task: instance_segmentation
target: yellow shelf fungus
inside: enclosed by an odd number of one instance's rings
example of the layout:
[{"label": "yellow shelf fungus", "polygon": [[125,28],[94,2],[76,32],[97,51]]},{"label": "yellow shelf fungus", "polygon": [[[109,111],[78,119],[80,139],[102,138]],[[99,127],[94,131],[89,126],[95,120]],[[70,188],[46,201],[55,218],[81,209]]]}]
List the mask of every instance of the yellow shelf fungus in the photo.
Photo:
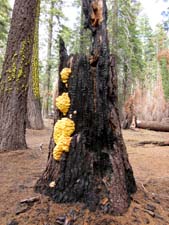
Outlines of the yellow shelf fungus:
[{"label": "yellow shelf fungus", "polygon": [[75,130],[75,125],[74,121],[68,118],[62,118],[62,119],[57,121],[54,127],[54,140],[56,144],[56,145],[53,151],[53,156],[55,160],[60,160],[61,156],[63,152],[69,152],[69,148],[71,140],[71,136],[72,134]]},{"label": "yellow shelf fungus", "polygon": [[71,73],[71,68],[64,68],[63,70],[62,68],[61,74],[60,72],[61,78],[63,83],[67,83],[69,77]]},{"label": "yellow shelf fungus", "polygon": [[68,93],[64,92],[62,95],[56,98],[56,105],[59,110],[63,113],[63,116],[64,114],[65,116],[68,111],[70,107],[70,99]]}]

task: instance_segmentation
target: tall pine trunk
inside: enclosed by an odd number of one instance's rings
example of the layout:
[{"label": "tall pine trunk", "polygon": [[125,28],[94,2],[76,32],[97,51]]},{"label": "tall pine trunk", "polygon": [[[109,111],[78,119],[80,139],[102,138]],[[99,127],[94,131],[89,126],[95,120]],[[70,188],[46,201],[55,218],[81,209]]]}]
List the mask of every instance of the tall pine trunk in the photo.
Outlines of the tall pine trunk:
[{"label": "tall pine trunk", "polygon": [[23,149],[27,148],[25,137],[25,132],[26,124],[25,120],[26,110],[28,82],[33,44],[34,27],[35,27],[36,10],[38,2],[38,0],[29,0],[25,1],[21,0],[15,0],[12,18],[11,25],[8,38],[7,47],[4,64],[3,65],[2,76],[0,82],[0,150],[8,150]]},{"label": "tall pine trunk", "polygon": [[[108,208],[108,213],[119,214],[124,213],[127,209],[130,203],[130,194],[136,192],[136,186],[131,167],[128,158],[125,145],[122,137],[118,111],[117,104],[117,83],[115,71],[114,58],[109,55],[106,21],[107,17],[107,12],[105,0],[83,0],[83,11],[85,15],[85,26],[91,29],[93,41],[92,44],[92,50],[90,58],[83,55],[77,55],[68,57],[63,43],[60,44],[60,71],[65,67],[71,67],[72,71],[68,84],[68,89],[59,79],[59,95],[68,90],[71,101],[71,106],[66,117],[71,117],[75,123],[76,127],[71,143],[69,153],[63,153],[62,157],[60,161],[54,161],[52,151],[55,145],[52,137],[49,149],[49,156],[46,169],[36,185],[36,191],[49,195],[55,202],[70,202],[83,201],[91,210],[95,210],[99,205],[102,199],[107,198],[109,207]],[[62,114],[56,110],[56,117],[62,118]],[[52,180],[54,185],[51,186]]]},{"label": "tall pine trunk", "polygon": [[34,35],[33,52],[32,51],[31,67],[29,77],[28,97],[27,98],[27,128],[39,130],[44,128],[41,110],[40,94],[39,85],[39,25],[40,5],[40,0],[39,0],[36,12],[36,19]]}]

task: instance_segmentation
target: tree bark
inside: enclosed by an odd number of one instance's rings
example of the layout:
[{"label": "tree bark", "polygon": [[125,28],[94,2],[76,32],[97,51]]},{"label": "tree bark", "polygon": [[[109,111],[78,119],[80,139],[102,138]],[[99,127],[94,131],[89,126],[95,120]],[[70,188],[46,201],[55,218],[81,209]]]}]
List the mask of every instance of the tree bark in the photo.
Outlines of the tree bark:
[{"label": "tree bark", "polygon": [[27,128],[39,130],[43,129],[44,127],[41,110],[40,94],[39,85],[39,25],[40,5],[40,0],[39,0],[36,12],[36,21],[34,34],[33,53],[32,51],[31,67],[29,77],[28,97],[27,98]]},{"label": "tree bark", "polygon": [[137,127],[139,128],[152,130],[157,131],[165,132],[169,132],[169,124],[163,123],[152,121],[137,121]]},{"label": "tree bark", "polygon": [[0,82],[0,150],[8,150],[23,149],[27,148],[25,137],[25,127],[26,104],[27,93],[28,83],[27,85],[30,68],[30,64],[32,52],[33,44],[34,27],[35,27],[36,10],[38,1],[32,0],[23,1],[21,0],[16,0],[14,6],[10,30],[9,33],[6,53],[4,62],[3,67],[2,76]]},{"label": "tree bark", "polygon": [[[60,66],[59,71],[65,67],[72,67],[72,73],[69,79],[68,88],[59,80],[59,95],[64,91],[68,91],[71,101],[71,106],[67,115],[72,118],[76,125],[76,129],[71,142],[69,153],[64,153],[60,162],[53,160],[52,151],[54,145],[52,137],[49,149],[49,156],[47,166],[42,176],[38,181],[35,190],[48,195],[56,202],[71,202],[82,201],[86,203],[90,210],[94,210],[100,205],[100,201],[106,197],[109,205],[108,213],[120,214],[126,211],[130,203],[130,194],[136,191],[136,186],[131,167],[129,163],[125,145],[122,137],[117,104],[117,87],[116,76],[114,66],[114,60],[109,55],[109,51],[106,26],[107,13],[105,1],[100,0],[91,1],[83,0],[83,11],[85,15],[85,24],[92,32],[93,43],[91,55],[89,58],[83,55],[77,55],[68,57],[62,42],[60,48]],[[51,181],[55,181],[55,185],[52,189],[49,185]],[[62,117],[59,111],[57,116]]]},{"label": "tree bark", "polygon": [[29,86],[28,90],[27,107],[27,114],[26,127],[29,129],[42,130],[44,127],[43,119],[42,118],[41,107],[40,96],[36,98],[32,88],[33,84],[32,83],[32,77],[30,73],[29,78]]}]

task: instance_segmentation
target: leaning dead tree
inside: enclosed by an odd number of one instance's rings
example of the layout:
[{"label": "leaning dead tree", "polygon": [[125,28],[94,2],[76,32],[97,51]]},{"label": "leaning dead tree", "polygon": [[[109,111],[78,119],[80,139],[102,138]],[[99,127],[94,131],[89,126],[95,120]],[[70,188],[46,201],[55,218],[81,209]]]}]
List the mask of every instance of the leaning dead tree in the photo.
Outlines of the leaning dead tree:
[{"label": "leaning dead tree", "polygon": [[[37,191],[50,196],[55,202],[74,202],[78,201],[85,202],[90,210],[95,210],[103,199],[107,199],[108,209],[108,213],[120,214],[126,211],[130,203],[130,195],[136,191],[136,186],[132,169],[129,163],[125,145],[122,137],[117,104],[117,89],[116,76],[114,68],[114,60],[109,54],[106,23],[107,15],[106,4],[105,0],[83,0],[83,10],[85,17],[85,27],[90,29],[93,37],[91,56],[78,55],[68,56],[63,41],[60,41],[60,64],[59,71],[62,73],[58,84],[60,96],[56,99],[57,105],[60,110],[56,110],[55,117],[60,120],[55,119],[54,134],[51,139],[47,166],[44,172],[38,181],[35,188]],[[66,78],[66,70],[70,76],[67,83],[64,79]],[[66,105],[59,103],[61,98]],[[54,141],[57,143],[55,147]]]}]

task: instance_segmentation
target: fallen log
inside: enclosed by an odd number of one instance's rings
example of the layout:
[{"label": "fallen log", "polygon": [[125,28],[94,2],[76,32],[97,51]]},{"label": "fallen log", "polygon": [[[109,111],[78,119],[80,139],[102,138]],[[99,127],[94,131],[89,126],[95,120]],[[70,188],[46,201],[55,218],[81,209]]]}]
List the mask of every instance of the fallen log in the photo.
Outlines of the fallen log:
[{"label": "fallen log", "polygon": [[169,146],[169,141],[166,142],[162,141],[143,141],[136,144],[139,146],[143,146],[144,145],[151,144],[159,146]]},{"label": "fallen log", "polygon": [[149,130],[160,131],[165,132],[169,132],[169,124],[152,121],[137,121],[137,128],[147,129]]}]

